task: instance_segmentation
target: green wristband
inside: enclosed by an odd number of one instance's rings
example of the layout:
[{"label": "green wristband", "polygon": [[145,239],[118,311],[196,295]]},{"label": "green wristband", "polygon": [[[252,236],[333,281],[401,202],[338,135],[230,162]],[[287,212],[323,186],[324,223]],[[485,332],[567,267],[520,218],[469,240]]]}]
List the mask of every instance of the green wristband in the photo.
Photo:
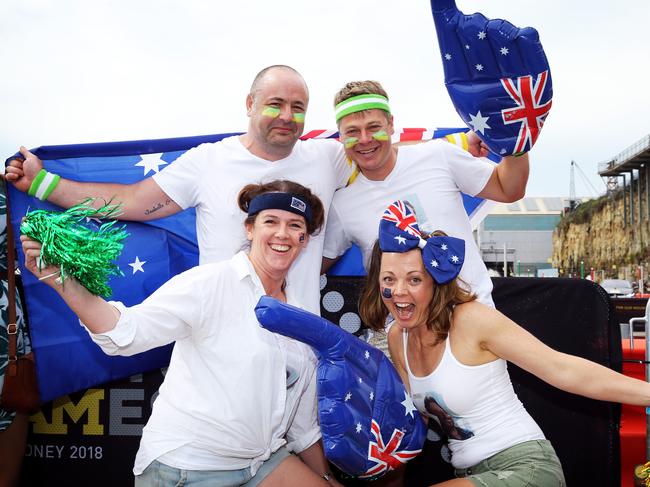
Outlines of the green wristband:
[{"label": "green wristband", "polygon": [[41,169],[33,181],[28,191],[28,195],[35,197],[41,200],[47,200],[47,199],[58,184],[60,180],[60,176],[49,172],[44,169]]},{"label": "green wristband", "polygon": [[[49,181],[43,192],[42,197],[39,198],[42,200],[47,200],[50,195],[55,188],[58,184],[60,180],[60,176],[55,174],[49,173],[47,174],[52,177]],[[37,196],[38,198],[38,191]],[[45,180],[44,183],[45,185]]]},{"label": "green wristband", "polygon": [[41,169],[37,174],[29,188],[28,193],[29,196],[35,196],[36,193],[41,183],[45,177],[47,173],[46,169]]}]

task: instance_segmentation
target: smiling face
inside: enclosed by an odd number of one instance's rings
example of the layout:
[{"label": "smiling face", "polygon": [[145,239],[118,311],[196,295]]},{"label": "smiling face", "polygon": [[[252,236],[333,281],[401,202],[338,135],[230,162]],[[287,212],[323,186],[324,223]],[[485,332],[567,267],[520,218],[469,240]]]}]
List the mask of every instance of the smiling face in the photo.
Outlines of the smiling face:
[{"label": "smiling face", "polygon": [[287,69],[278,68],[270,71],[257,83],[255,91],[248,96],[246,101],[247,113],[250,119],[248,133],[252,139],[253,146],[249,148],[253,153],[262,155],[280,153],[289,153],[304,130],[304,117],[308,102],[308,92],[304,81],[300,75]]},{"label": "smiling face", "polygon": [[384,180],[395,166],[397,151],[392,145],[391,138],[394,132],[392,116],[379,109],[370,109],[348,115],[342,118],[339,123],[340,140],[344,143],[346,155],[358,165],[365,177],[372,180]]},{"label": "smiling face", "polygon": [[255,269],[259,275],[263,274],[282,280],[301,251],[307,244],[308,240],[307,227],[304,217],[284,210],[268,209],[259,212],[255,218],[254,223],[246,225],[247,238],[252,242],[249,257]]},{"label": "smiling face", "polygon": [[379,275],[379,284],[384,304],[400,326],[410,329],[426,325],[429,309],[434,293],[434,286],[433,279],[423,266],[421,250],[415,249],[408,252],[400,253],[392,253],[386,252],[382,253]]}]

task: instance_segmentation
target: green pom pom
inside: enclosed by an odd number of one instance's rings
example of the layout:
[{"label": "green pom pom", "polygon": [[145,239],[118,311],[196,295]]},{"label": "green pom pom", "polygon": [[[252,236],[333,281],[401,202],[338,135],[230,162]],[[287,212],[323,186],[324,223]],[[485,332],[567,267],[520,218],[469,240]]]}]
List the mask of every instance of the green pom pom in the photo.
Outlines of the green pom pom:
[{"label": "green pom pom", "polygon": [[116,225],[116,219],[103,224],[95,232],[82,224],[88,218],[115,218],[120,212],[120,205],[107,204],[97,209],[90,206],[94,200],[90,199],[63,212],[40,210],[28,212],[23,221],[20,228],[21,233],[41,243],[41,259],[44,264],[60,266],[62,283],[67,276],[71,276],[95,295],[106,297],[111,296],[112,290],[106,283],[111,276],[124,276],[119,268],[113,261],[117,259],[123,248],[122,242],[128,235],[124,225]]}]

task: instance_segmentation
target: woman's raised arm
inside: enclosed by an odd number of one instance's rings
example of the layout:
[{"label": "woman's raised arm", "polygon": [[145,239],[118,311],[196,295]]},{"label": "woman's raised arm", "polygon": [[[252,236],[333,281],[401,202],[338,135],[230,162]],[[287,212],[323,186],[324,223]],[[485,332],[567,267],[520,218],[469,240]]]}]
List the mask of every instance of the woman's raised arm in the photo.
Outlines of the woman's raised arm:
[{"label": "woman's raised arm", "polygon": [[455,318],[478,327],[477,331],[481,347],[529,372],[550,384],[562,390],[595,399],[637,405],[650,405],[650,384],[643,381],[631,378],[589,360],[557,351],[546,345],[500,312],[479,303],[470,303],[470,306],[462,305],[456,308]]},{"label": "woman's raised arm", "polygon": [[60,277],[60,269],[55,266],[42,266],[39,270],[39,263],[41,252],[41,243],[23,235],[21,239],[25,260],[25,267],[39,279],[54,289],[90,331],[96,334],[106,333],[114,328],[120,317],[120,311],[101,298],[92,294],[84,287],[71,277],[66,277],[63,283]]}]

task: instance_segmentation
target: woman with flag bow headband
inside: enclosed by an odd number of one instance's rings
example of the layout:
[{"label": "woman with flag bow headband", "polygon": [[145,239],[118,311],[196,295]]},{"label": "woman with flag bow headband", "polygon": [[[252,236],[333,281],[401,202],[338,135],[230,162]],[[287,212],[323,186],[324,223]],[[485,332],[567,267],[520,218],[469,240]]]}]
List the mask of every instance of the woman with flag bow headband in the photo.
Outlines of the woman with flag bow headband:
[{"label": "woman with flag bow headband", "polygon": [[420,234],[415,216],[406,202],[396,201],[385,211],[379,227],[379,238],[374,248],[367,280],[360,303],[360,314],[365,323],[381,331],[389,312],[396,320],[388,333],[389,348],[393,361],[421,414],[439,422],[442,428],[448,430],[451,459],[457,478],[439,485],[460,486],[552,486],[565,485],[562,468],[553,448],[515,394],[507,370],[506,361],[510,361],[552,385],[566,391],[595,399],[641,405],[650,405],[650,384],[624,376],[598,364],[553,350],[496,310],[480,303],[458,285],[456,278],[463,260],[463,244],[439,232],[428,238]]},{"label": "woman with flag bow headband", "polygon": [[170,364],[142,437],[134,468],[136,486],[214,486],[297,486],[339,485],[329,474],[322,448],[316,414],[315,356],[307,345],[260,328],[254,312],[255,304],[264,294],[299,307],[295,290],[285,277],[311,236],[321,228],[324,218],[323,204],[310,190],[296,183],[279,181],[243,187],[238,198],[239,207],[248,214],[245,225],[250,251],[242,251],[227,261],[202,265],[174,277],[140,304],[129,307],[94,296],[70,277],[61,282],[56,279],[58,269],[52,266],[39,266],[40,244],[23,236],[23,248],[28,269],[57,291],[78,316],[97,344],[109,355],[131,355],[175,341]]}]

